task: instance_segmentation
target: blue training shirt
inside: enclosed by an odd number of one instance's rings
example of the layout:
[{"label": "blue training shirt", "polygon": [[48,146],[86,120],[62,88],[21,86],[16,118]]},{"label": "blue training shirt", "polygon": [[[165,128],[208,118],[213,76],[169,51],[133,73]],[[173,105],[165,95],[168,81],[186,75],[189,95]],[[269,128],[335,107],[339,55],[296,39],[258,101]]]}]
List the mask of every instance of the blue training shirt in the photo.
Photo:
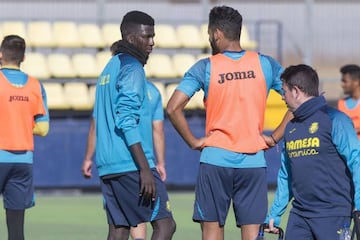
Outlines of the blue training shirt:
[{"label": "blue training shirt", "polygon": [[291,211],[306,218],[321,217],[351,216],[353,208],[360,209],[360,143],[355,132],[351,119],[341,112],[328,106],[325,99],[321,96],[310,99],[302,104],[294,113],[294,119],[289,122],[285,129],[284,144],[282,153],[281,166],[278,176],[277,191],[267,220],[274,219],[275,225],[279,226],[281,217],[291,199],[293,207]]},{"label": "blue training shirt", "polygon": [[[147,96],[149,100],[151,108],[152,116],[152,121],[163,121],[164,119],[164,110],[162,104],[162,97],[158,89],[152,82],[148,81],[146,82],[147,86]],[[93,112],[93,116],[94,118],[94,114]]]},{"label": "blue training shirt", "polygon": [[[266,167],[266,163],[263,150],[255,154],[246,154],[234,152],[220,148],[212,147],[205,147],[201,153],[200,162],[202,162],[224,167],[237,168],[247,168]],[[184,93],[190,98],[198,91],[203,89],[205,100],[207,96],[210,78],[210,71],[211,65],[209,57],[204,59],[200,60],[191,67],[185,74],[179,85],[176,89]],[[272,88],[279,93],[282,94],[282,83],[280,77],[283,71],[282,67],[279,63],[269,56],[263,55],[259,53],[260,62],[266,83],[267,95]],[[237,52],[232,52],[228,51],[223,53],[225,55],[233,59],[239,59],[244,55],[245,51]]]},{"label": "blue training shirt", "polygon": [[[32,151],[28,151],[19,153],[10,152],[5,150],[0,150],[0,162],[3,163],[33,163],[33,153]],[[5,77],[10,81],[12,85],[20,87],[25,85],[28,79],[28,75],[18,69],[14,68],[2,68],[1,70]],[[47,98],[46,93],[42,84],[39,82],[41,89],[42,96],[44,105],[44,109],[46,110],[46,115],[40,116],[35,117],[35,122],[45,121],[49,121],[49,116],[47,102]]]},{"label": "blue training shirt", "polygon": [[147,96],[149,100],[151,108],[152,117],[152,121],[163,121],[164,119],[164,112],[162,104],[162,98],[160,93],[156,86],[153,83],[149,81],[146,82],[147,86]]},{"label": "blue training shirt", "polygon": [[151,169],[155,167],[154,160],[152,133],[152,113],[150,101],[147,96],[148,92],[147,82],[143,67],[139,61],[130,55],[120,53],[109,60],[98,80],[96,88],[96,98],[93,117],[94,116],[96,124],[96,164],[100,176],[123,173],[138,170],[136,163],[131,154],[129,147],[134,144],[140,143]]}]

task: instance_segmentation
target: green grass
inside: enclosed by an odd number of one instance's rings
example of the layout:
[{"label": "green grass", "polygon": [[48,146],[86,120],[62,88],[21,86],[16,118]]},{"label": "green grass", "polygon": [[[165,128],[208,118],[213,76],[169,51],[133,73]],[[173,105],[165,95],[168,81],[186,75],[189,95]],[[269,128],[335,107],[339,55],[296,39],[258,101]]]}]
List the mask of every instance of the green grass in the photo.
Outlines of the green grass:
[{"label": "green grass", "polygon": [[[100,194],[83,195],[79,194],[67,196],[59,194],[51,195],[37,194],[36,207],[29,209],[26,213],[25,223],[26,240],[62,240],[66,239],[81,240],[93,240],[106,239],[107,227],[105,213],[102,207],[102,198]],[[192,222],[192,212],[194,196],[192,192],[170,192],[170,199],[174,217],[177,223],[177,230],[173,238],[175,240],[181,240],[186,239],[190,240],[201,239],[201,233],[199,224]],[[240,230],[236,226],[233,213],[230,210],[225,227],[225,240],[240,240]],[[0,239],[6,239],[5,213],[1,210],[0,215]],[[269,201],[271,204],[273,197],[273,193],[269,193]],[[267,236],[268,240],[277,239],[275,236]],[[283,226],[286,222],[287,214],[283,220]],[[149,225],[148,230],[150,236],[151,228]]]}]

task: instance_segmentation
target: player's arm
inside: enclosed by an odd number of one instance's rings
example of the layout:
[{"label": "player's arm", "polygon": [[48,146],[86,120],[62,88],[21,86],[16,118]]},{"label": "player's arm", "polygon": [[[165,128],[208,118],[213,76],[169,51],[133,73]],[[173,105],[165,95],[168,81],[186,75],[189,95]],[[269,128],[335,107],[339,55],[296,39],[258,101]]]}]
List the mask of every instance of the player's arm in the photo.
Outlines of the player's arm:
[{"label": "player's arm", "polygon": [[164,126],[163,122],[164,118],[164,111],[162,101],[162,97],[158,89],[153,85],[149,83],[149,90],[152,97],[151,103],[152,107],[152,117],[153,139],[154,149],[157,161],[156,166],[157,169],[163,182],[166,180],[165,157],[165,141]]},{"label": "player's arm", "polygon": [[145,82],[141,80],[145,78],[145,72],[137,65],[128,65],[123,66],[122,72],[118,79],[117,87],[118,85],[116,100],[114,106],[116,128],[124,134],[125,140],[134,160],[139,168],[140,174],[140,191],[144,198],[150,198],[155,199],[156,190],[154,177],[141,144],[143,138],[139,128],[140,117],[139,113],[143,100],[146,96],[144,94]]},{"label": "player's arm", "polygon": [[265,140],[265,141],[269,147],[273,147],[274,146],[283,138],[286,126],[289,121],[293,118],[293,114],[289,111],[287,111],[284,116],[281,122],[269,136],[267,135],[263,135],[263,137]]},{"label": "player's arm", "polygon": [[336,146],[337,150],[340,154],[346,161],[348,168],[351,172],[354,185],[355,192],[354,197],[355,209],[358,210],[360,209],[360,155],[360,142],[358,139],[352,123],[351,119],[344,114],[339,114],[339,112],[332,117],[333,124],[332,133],[332,140]]},{"label": "player's arm", "polygon": [[48,134],[49,130],[49,115],[47,103],[47,98],[45,90],[42,84],[39,82],[41,90],[42,98],[42,105],[41,107],[42,111],[45,111],[45,114],[37,115],[34,117],[35,123],[33,130],[33,134],[36,135],[41,136],[45,136]]},{"label": "player's arm", "polygon": [[92,166],[92,158],[95,151],[96,136],[95,129],[95,120],[96,119],[92,118],[88,134],[86,150],[84,159],[82,164],[82,168],[81,168],[83,176],[86,178],[91,178],[92,176],[91,170]]},{"label": "player's arm", "polygon": [[[263,72],[265,77],[267,89],[269,90],[271,89],[275,90],[278,94],[282,95],[283,93],[281,75],[283,72],[283,67],[276,60],[269,56],[263,55],[260,54],[260,60]],[[291,112],[287,111],[283,118],[281,122],[269,136],[263,135],[265,141],[269,147],[275,146],[283,137],[286,125],[293,117]]]},{"label": "player's arm", "polygon": [[291,189],[291,180],[290,167],[288,162],[288,158],[286,154],[284,149],[281,155],[281,166],[278,174],[277,183],[277,189],[275,195],[274,200],[270,209],[266,222],[268,222],[270,227],[270,231],[275,231],[274,227],[280,225],[281,217],[284,213],[286,209],[289,202],[293,197]]},{"label": "player's arm", "polygon": [[155,201],[155,192],[156,194],[155,181],[152,172],[150,168],[147,160],[140,143],[135,143],[130,146],[130,151],[136,162],[140,170],[141,186],[141,190],[140,194],[141,194],[146,198],[150,198]]},{"label": "player's arm", "polygon": [[[116,124],[117,128],[121,129],[123,132],[130,151],[132,156],[138,167],[140,172],[140,194],[145,198],[150,198],[155,201],[156,189],[155,184],[155,180],[146,157],[141,144],[141,136],[138,127],[128,129],[129,125],[128,124],[132,125],[133,124],[137,125],[138,120],[132,121],[135,119],[129,119],[130,122],[126,121],[127,117],[123,118],[119,115],[118,120],[121,120]],[[121,112],[120,107],[118,113]],[[127,114],[122,112],[122,114]]]},{"label": "player's arm", "polygon": [[33,130],[33,134],[35,135],[42,136],[46,136],[48,134],[49,128],[49,121],[38,121],[40,122],[36,122],[34,127]]},{"label": "player's arm", "polygon": [[200,60],[191,67],[185,74],[182,80],[168,102],[166,109],[167,114],[171,122],[174,127],[190,148],[200,150],[205,142],[205,138],[196,138],[190,129],[184,114],[184,109],[186,105],[194,94],[202,88],[204,89],[204,82],[206,78],[207,74],[210,70],[210,63],[208,58]]},{"label": "player's arm", "polygon": [[166,111],[169,118],[174,127],[180,135],[189,146],[190,148],[195,149],[201,149],[204,142],[204,138],[199,139],[195,137],[190,129],[187,121],[184,114],[184,109],[189,100],[188,96],[184,93],[176,89],[169,101],[167,105]]},{"label": "player's arm", "polygon": [[163,122],[162,120],[157,120],[152,122],[153,132],[153,138],[154,146],[157,162],[157,169],[161,177],[162,181],[166,181],[165,157],[165,140]]}]

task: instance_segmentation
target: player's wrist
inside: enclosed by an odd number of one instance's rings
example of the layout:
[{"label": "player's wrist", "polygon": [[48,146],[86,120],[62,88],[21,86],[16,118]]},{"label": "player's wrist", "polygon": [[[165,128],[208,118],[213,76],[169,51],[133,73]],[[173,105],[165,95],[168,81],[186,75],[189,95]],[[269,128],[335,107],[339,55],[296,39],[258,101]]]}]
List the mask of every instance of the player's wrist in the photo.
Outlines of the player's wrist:
[{"label": "player's wrist", "polygon": [[83,161],[86,162],[92,162],[92,158],[90,157],[85,157]]},{"label": "player's wrist", "polygon": [[165,163],[161,162],[159,162],[155,165],[158,167],[165,167]]},{"label": "player's wrist", "polygon": [[270,137],[272,140],[275,146],[278,142],[278,139],[277,141],[273,135],[272,133],[270,136]]}]

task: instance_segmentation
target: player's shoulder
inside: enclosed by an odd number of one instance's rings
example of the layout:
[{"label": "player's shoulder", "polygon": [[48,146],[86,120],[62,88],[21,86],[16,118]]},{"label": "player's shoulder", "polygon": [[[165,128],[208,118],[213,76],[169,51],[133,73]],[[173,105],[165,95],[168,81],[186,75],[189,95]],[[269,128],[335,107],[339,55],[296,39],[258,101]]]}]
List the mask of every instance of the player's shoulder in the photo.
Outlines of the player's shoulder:
[{"label": "player's shoulder", "polygon": [[41,81],[37,78],[33,76],[26,73],[24,73],[27,77],[29,82],[30,81],[31,81],[40,85],[42,85]]},{"label": "player's shoulder", "polygon": [[204,57],[206,58],[203,58],[194,63],[185,73],[183,79],[203,79],[206,72],[207,68],[209,68],[210,61],[209,57]]},{"label": "player's shoulder", "polygon": [[147,79],[146,84],[147,88],[154,91],[158,91],[158,90],[154,83],[148,80]]},{"label": "player's shoulder", "polygon": [[327,106],[326,111],[328,115],[334,124],[335,123],[344,123],[348,122],[351,123],[351,119],[345,113],[341,111],[336,108],[329,106]]},{"label": "player's shoulder", "polygon": [[110,67],[110,71],[113,72],[118,72],[123,75],[130,76],[145,77],[145,71],[143,65],[134,57],[128,54],[121,54],[123,53],[116,55],[109,61],[111,62]]},{"label": "player's shoulder", "polygon": [[28,78],[28,81],[32,82],[34,85],[35,86],[39,87],[39,88],[42,92],[46,92],[43,84],[40,80],[35,77],[34,77],[30,75],[26,74]]},{"label": "player's shoulder", "polygon": [[338,102],[345,102],[351,100],[351,97],[349,96],[345,96],[340,98],[339,97]]},{"label": "player's shoulder", "polygon": [[206,68],[206,65],[210,64],[210,56],[208,57],[202,58],[200,59],[196,62],[195,63],[193,66],[193,68],[202,69]]},{"label": "player's shoulder", "polygon": [[146,80],[146,84],[147,88],[150,92],[152,94],[156,94],[160,95],[160,91],[159,90],[155,85],[154,83],[148,80]]},{"label": "player's shoulder", "polygon": [[134,68],[139,68],[143,69],[143,65],[134,57],[128,54],[119,54],[120,58],[119,58],[123,66],[124,65],[129,65]]},{"label": "player's shoulder", "polygon": [[260,52],[257,52],[258,55],[261,61],[267,63],[271,65],[280,65],[280,64],[276,59],[269,55],[264,54]]}]

